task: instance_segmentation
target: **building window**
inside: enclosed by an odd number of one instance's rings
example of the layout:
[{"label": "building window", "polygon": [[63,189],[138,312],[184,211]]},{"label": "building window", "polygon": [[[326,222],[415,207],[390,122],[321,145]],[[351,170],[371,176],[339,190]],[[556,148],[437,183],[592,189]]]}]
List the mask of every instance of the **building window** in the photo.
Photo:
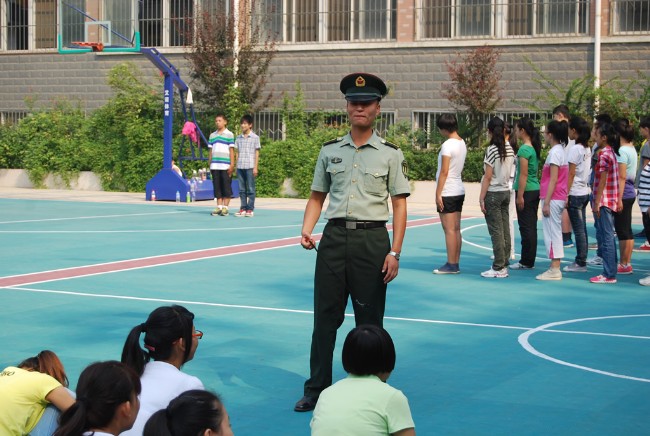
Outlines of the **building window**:
[{"label": "building window", "polygon": [[0,50],[16,50],[49,49],[56,48],[57,22],[57,0],[2,0],[0,4],[0,27],[2,31],[0,38]]},{"label": "building window", "polygon": [[503,38],[514,37],[583,35],[588,33],[589,0],[501,0],[497,2],[493,0],[421,0],[417,10],[419,39],[485,38],[490,37]]},{"label": "building window", "polygon": [[647,34],[650,30],[650,0],[613,0],[611,3],[611,25],[612,33],[617,34]]}]

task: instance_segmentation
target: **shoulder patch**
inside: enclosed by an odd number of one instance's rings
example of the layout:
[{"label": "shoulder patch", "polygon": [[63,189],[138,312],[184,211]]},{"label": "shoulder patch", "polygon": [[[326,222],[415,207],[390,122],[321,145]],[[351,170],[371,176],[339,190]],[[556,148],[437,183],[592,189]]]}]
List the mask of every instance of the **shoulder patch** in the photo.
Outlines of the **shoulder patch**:
[{"label": "shoulder patch", "polygon": [[399,146],[396,145],[384,139],[382,139],[381,142],[385,145],[391,147],[395,149],[399,149]]},{"label": "shoulder patch", "polygon": [[338,137],[336,138],[331,140],[324,143],[323,146],[325,146],[339,142],[343,139],[342,137]]}]

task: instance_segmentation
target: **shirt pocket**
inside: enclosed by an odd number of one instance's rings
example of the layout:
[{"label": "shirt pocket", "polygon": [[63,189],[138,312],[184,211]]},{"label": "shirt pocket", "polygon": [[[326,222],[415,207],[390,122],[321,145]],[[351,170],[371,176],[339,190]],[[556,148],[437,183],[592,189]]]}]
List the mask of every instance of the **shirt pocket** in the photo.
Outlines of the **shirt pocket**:
[{"label": "shirt pocket", "polygon": [[364,175],[364,189],[366,193],[374,195],[385,195],[387,191],[387,187],[388,169],[380,169],[366,168]]},{"label": "shirt pocket", "polygon": [[342,164],[333,164],[329,163],[326,170],[330,178],[330,190],[337,192],[345,190],[346,167]]}]

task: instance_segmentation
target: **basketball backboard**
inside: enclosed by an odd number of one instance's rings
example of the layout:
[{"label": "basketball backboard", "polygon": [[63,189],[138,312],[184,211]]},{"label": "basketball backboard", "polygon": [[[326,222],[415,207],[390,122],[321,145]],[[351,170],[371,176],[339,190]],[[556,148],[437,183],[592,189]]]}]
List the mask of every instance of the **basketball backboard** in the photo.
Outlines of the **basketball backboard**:
[{"label": "basketball backboard", "polygon": [[119,52],[140,51],[140,38],[138,30],[138,1],[128,0],[60,0],[59,4],[60,30],[58,37],[58,52],[64,54],[94,51]]}]

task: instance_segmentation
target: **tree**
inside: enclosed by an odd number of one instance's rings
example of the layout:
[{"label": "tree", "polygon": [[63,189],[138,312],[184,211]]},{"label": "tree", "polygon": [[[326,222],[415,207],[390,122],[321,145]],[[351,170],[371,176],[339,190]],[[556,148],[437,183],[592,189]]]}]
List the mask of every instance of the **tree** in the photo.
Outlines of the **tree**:
[{"label": "tree", "polygon": [[263,24],[255,25],[251,10],[242,12],[237,23],[235,15],[219,12],[203,11],[199,13],[196,19],[190,19],[190,23],[186,23],[186,40],[190,42],[186,56],[190,66],[190,77],[200,83],[203,88],[196,91],[198,105],[225,112],[230,119],[238,120],[241,115],[248,111],[261,109],[267,106],[272,96],[272,91],[263,96],[263,92],[267,82],[269,66],[276,52],[276,44],[272,35],[265,34]]},{"label": "tree", "polygon": [[442,93],[455,108],[466,112],[471,127],[470,144],[480,145],[480,134],[486,119],[490,113],[494,112],[501,100],[499,85],[502,74],[497,68],[497,63],[500,55],[500,51],[489,46],[483,46],[470,51],[464,56],[459,55],[453,60],[445,62],[451,82]]}]

